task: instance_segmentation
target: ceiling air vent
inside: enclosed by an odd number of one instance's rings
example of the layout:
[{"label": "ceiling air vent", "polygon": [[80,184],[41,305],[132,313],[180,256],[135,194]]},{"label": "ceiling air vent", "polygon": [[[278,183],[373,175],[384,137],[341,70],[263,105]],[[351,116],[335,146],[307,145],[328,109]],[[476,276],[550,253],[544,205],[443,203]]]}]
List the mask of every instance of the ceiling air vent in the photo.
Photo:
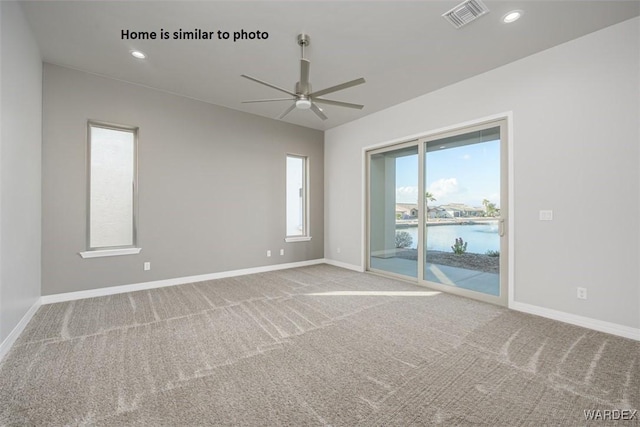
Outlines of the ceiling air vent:
[{"label": "ceiling air vent", "polygon": [[468,0],[453,8],[444,14],[442,16],[450,22],[455,28],[460,28],[475,20],[490,11],[481,0]]}]

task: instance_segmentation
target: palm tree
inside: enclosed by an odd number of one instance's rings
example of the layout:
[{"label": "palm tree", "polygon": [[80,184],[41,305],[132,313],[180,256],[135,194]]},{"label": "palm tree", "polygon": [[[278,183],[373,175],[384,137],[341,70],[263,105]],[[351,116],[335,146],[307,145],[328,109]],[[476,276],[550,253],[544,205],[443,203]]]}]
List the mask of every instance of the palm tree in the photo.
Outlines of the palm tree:
[{"label": "palm tree", "polygon": [[498,210],[497,209],[495,203],[490,202],[488,199],[484,199],[481,203],[485,206],[486,216],[495,216]]},{"label": "palm tree", "polygon": [[425,192],[425,216],[426,220],[428,220],[429,216],[428,207],[428,202],[432,202],[437,200],[436,199],[428,190],[427,192]]}]

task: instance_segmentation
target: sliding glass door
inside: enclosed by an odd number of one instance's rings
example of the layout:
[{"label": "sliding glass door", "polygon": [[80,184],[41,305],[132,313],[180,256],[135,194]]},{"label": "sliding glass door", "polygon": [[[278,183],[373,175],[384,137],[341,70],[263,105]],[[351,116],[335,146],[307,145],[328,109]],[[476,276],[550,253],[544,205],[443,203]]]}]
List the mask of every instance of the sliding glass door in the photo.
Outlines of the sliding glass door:
[{"label": "sliding glass door", "polygon": [[369,269],[418,278],[418,238],[417,234],[418,222],[418,199],[419,167],[418,144],[410,143],[402,146],[369,154],[369,200],[370,204],[369,215]]},{"label": "sliding glass door", "polygon": [[484,295],[501,303],[506,303],[506,281],[501,278],[507,268],[501,269],[501,261],[506,258],[506,233],[504,220],[506,216],[506,187],[503,183],[503,151],[500,124],[487,127],[462,130],[444,137],[440,136],[424,141],[424,181],[426,214],[424,240],[424,258],[423,279],[431,284],[443,285],[459,293]]},{"label": "sliding glass door", "polygon": [[413,278],[419,283],[437,289],[503,305],[507,303],[507,182],[506,121],[498,121],[374,150],[367,153],[368,177],[368,269],[375,272]]}]

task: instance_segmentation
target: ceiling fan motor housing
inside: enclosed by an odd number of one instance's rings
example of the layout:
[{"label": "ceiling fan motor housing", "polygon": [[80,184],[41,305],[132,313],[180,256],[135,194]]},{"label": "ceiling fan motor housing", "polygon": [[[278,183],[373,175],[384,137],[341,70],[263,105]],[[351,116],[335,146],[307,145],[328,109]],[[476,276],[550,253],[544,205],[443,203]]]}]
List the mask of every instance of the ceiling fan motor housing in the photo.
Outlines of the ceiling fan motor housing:
[{"label": "ceiling fan motor housing", "polygon": [[295,86],[295,93],[298,95],[305,95],[305,96],[312,92],[311,87],[311,83],[306,83],[308,84],[304,85],[300,82],[297,82]]}]

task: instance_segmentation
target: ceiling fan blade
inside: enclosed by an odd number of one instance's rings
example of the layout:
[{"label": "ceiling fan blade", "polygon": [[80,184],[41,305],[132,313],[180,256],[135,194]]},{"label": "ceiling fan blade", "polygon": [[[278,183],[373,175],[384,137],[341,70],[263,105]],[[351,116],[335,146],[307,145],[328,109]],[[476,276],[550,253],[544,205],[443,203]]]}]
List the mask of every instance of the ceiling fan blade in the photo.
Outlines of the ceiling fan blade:
[{"label": "ceiling fan blade", "polygon": [[349,103],[340,101],[330,100],[319,98],[315,97],[317,98],[313,98],[313,101],[326,104],[333,105],[350,108],[358,109],[362,109],[365,105]]},{"label": "ceiling fan blade", "polygon": [[296,94],[288,90],[279,87],[274,85],[255,78],[244,74],[241,75],[241,76],[248,79],[258,83],[272,88],[288,94],[295,97],[297,95]]},{"label": "ceiling fan blade", "polygon": [[293,101],[296,99],[294,98],[275,98],[273,99],[264,99],[256,100],[242,101],[242,103],[259,103],[264,102],[283,101]]},{"label": "ceiling fan blade", "polygon": [[319,117],[323,120],[327,120],[328,118],[315,103],[312,102],[311,105],[310,109]]},{"label": "ceiling fan blade", "polygon": [[302,93],[309,93],[309,80],[310,64],[309,60],[302,58],[300,65],[300,89]]},{"label": "ceiling fan blade", "polygon": [[310,97],[315,97],[342,90],[358,85],[362,84],[366,82],[364,78],[359,78],[354,80],[334,86],[318,91],[309,94]]},{"label": "ceiling fan blade", "polygon": [[294,109],[296,108],[296,105],[294,101],[291,106],[286,109],[281,115],[276,118],[278,119],[282,119]]}]

